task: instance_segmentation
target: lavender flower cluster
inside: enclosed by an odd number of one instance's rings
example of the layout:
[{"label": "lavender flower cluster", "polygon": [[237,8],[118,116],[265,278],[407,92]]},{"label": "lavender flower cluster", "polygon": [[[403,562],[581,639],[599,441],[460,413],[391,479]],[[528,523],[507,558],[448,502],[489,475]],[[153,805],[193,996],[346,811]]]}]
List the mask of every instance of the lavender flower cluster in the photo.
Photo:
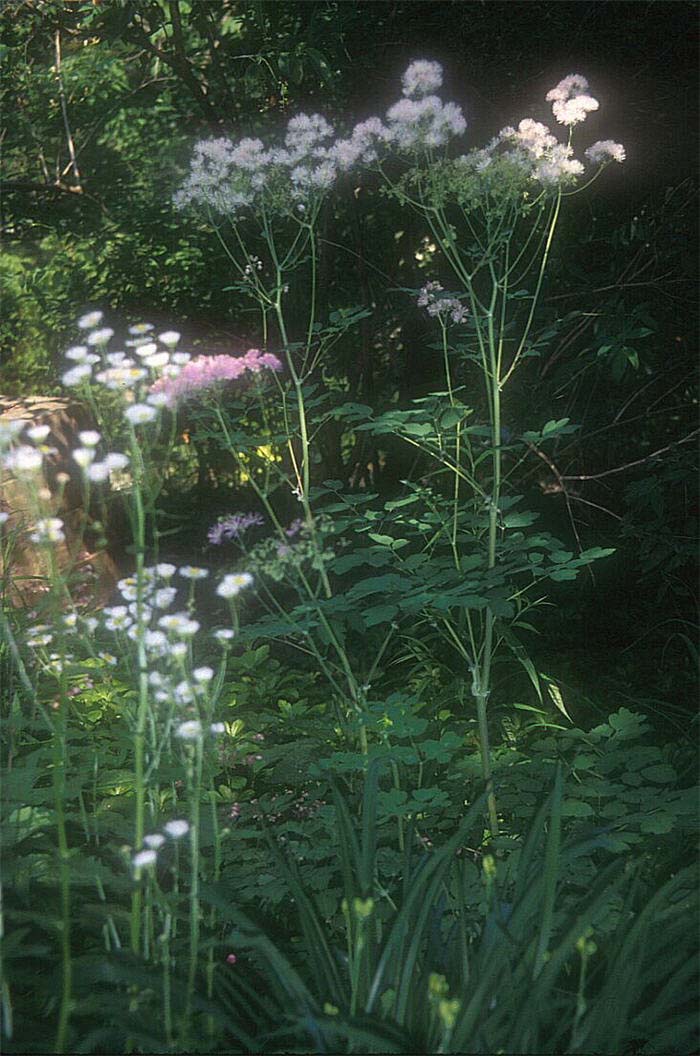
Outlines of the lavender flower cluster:
[{"label": "lavender flower cluster", "polygon": [[263,525],[264,521],[261,515],[257,513],[238,513],[221,519],[209,529],[207,537],[210,544],[218,546],[227,541],[238,540],[249,528]]},{"label": "lavender flower cluster", "polygon": [[[190,175],[173,200],[180,209],[193,203],[230,217],[265,196],[287,202],[303,213],[311,201],[327,192],[342,174],[359,165],[370,165],[392,150],[403,155],[437,151],[465,132],[467,123],[460,107],[455,102],[443,102],[436,93],[442,87],[443,73],[439,63],[419,59],[411,63],[402,76],[402,97],[388,109],[384,120],[372,116],[356,125],[347,138],[337,137],[331,125],[320,114],[298,114],[289,121],[282,146],[266,147],[260,139],[245,138],[236,143],[226,137],[202,141],[195,146]],[[574,158],[571,145],[559,142],[546,126],[527,118],[516,129],[507,127],[485,148],[465,156],[478,172],[488,167],[496,154],[507,150],[513,160],[530,169],[532,177],[547,186],[571,180],[583,172],[583,164]],[[584,121],[600,104],[589,93],[586,78],[571,73],[546,95],[557,121],[570,128]],[[591,164],[625,160],[625,152],[622,145],[606,140],[595,143],[586,153]]]},{"label": "lavender flower cluster", "polygon": [[429,316],[445,320],[449,317],[453,323],[463,323],[468,313],[467,309],[457,297],[441,297],[437,295],[445,290],[438,281],[430,281],[420,291],[416,302],[419,307],[425,308]]},{"label": "lavender flower cluster", "polygon": [[388,110],[385,122],[374,116],[356,125],[348,138],[337,137],[334,128],[319,114],[298,114],[288,122],[282,146],[265,147],[261,139],[245,138],[236,143],[225,137],[201,141],[195,146],[189,176],[173,200],[178,209],[194,203],[225,215],[234,215],[263,196],[282,192],[301,212],[305,211],[310,200],[321,196],[335,184],[340,175],[359,164],[370,164],[379,158],[380,152],[392,147],[400,152],[444,147],[451,137],[460,135],[466,130],[466,122],[459,107],[453,103],[444,103],[432,92],[442,84],[442,68],[436,63],[420,60],[410,65],[403,76],[403,97]]}]

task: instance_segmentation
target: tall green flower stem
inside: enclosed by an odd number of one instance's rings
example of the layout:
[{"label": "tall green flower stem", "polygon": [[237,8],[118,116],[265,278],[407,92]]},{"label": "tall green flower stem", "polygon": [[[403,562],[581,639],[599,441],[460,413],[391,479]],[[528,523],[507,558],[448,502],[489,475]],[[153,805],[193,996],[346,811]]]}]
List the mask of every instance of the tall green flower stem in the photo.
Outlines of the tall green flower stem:
[{"label": "tall green flower stem", "polygon": [[67,652],[64,625],[61,615],[61,602],[66,588],[60,573],[54,550],[51,546],[48,550],[48,567],[51,603],[57,630],[56,635],[58,659],[58,692],[56,713],[53,725],[52,752],[52,783],[57,834],[60,901],[61,982],[59,1012],[54,1051],[59,1054],[67,1051],[67,1044],[73,1000],[72,926],[70,896],[71,881],[69,860],[70,854],[67,834],[65,808],[66,790],[66,776],[68,768],[67,743],[67,726],[70,704],[67,680]]},{"label": "tall green flower stem", "polygon": [[[467,295],[488,410],[491,444],[486,563],[488,572],[497,567],[499,534],[505,530],[500,517],[502,481],[502,393],[525,354],[541,293],[561,205],[562,191],[558,189],[551,202],[544,227],[540,223],[546,211],[543,195],[528,203],[528,213],[536,219],[521,238],[519,229],[521,216],[525,213],[522,200],[506,199],[496,203],[488,194],[480,210],[482,228],[477,231],[478,213],[459,207],[460,218],[476,248],[472,260],[460,246],[456,228],[447,215],[444,198],[432,194],[429,186],[419,177],[415,197],[410,197],[402,190],[397,193],[426,220],[437,245]],[[491,833],[498,833],[498,817],[493,785],[487,711],[491,687],[493,659],[497,643],[496,618],[491,606],[487,606],[478,642],[468,612],[465,617],[473,656],[461,645],[457,646],[469,665],[472,678],[471,690],[476,706],[483,775],[487,790],[487,804]],[[503,362],[512,292],[535,267],[537,276],[528,312],[509,363]],[[459,568],[457,533],[461,480],[467,476],[462,470],[461,424],[456,422],[454,463],[441,459],[454,474],[453,507],[450,541],[455,561]],[[446,324],[441,319],[442,347],[448,396],[452,409],[455,404]],[[450,625],[446,628],[453,641],[458,636]],[[516,280],[513,274],[522,269]]]},{"label": "tall green flower stem", "polygon": [[[147,783],[145,779],[145,746],[149,707],[148,667],[143,627],[143,613],[146,585],[144,572],[146,548],[146,505],[144,499],[144,469],[142,453],[134,429],[130,428],[130,452],[133,477],[133,498],[132,525],[136,559],[137,625],[138,700],[134,733],[134,782],[135,796],[134,849],[137,853],[142,848],[145,825],[145,807]],[[140,952],[141,940],[143,889],[142,884],[136,883],[132,895],[130,926],[130,939],[132,951],[136,954]]]},{"label": "tall green flower stem", "polygon": [[190,804],[189,834],[190,842],[189,932],[189,956],[185,1004],[181,1035],[184,1044],[189,1032],[191,1013],[198,963],[200,927],[199,888],[199,850],[200,804],[202,784],[203,752],[202,738],[198,737],[193,746],[188,746],[187,780]]}]

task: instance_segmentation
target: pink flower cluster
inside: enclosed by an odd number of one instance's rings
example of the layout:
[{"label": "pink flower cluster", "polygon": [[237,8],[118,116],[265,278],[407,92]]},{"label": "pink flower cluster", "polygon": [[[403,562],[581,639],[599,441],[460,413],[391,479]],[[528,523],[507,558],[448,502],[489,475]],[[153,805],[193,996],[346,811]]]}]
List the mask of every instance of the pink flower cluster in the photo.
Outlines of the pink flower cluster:
[{"label": "pink flower cluster", "polygon": [[277,371],[282,370],[282,364],[276,356],[270,353],[264,353],[257,349],[251,349],[242,356],[234,357],[229,355],[199,356],[187,363],[175,377],[161,377],[151,388],[152,393],[158,392],[166,395],[168,407],[173,407],[181,400],[226,382],[237,380],[247,372],[257,373],[265,368]]}]

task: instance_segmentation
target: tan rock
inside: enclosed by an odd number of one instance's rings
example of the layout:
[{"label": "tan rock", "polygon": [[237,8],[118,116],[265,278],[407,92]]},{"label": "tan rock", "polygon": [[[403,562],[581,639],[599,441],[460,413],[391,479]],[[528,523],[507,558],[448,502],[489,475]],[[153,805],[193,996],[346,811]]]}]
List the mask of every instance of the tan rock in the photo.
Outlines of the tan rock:
[{"label": "tan rock", "polygon": [[95,427],[88,410],[73,400],[56,397],[29,397],[21,399],[0,396],[0,422],[22,419],[33,425],[47,425],[51,431],[45,443],[53,451],[45,456],[43,469],[30,480],[0,468],[0,511],[9,513],[9,517],[2,529],[4,550],[7,555],[7,568],[3,568],[3,558],[0,550],[0,586],[14,606],[35,606],[48,591],[47,550],[33,544],[29,537],[36,517],[59,517],[64,523],[65,541],[54,545],[58,567],[69,580],[75,604],[81,608],[90,609],[105,604],[118,578],[117,568],[106,550],[89,552],[84,545],[84,530],[90,523],[89,511],[84,511],[79,471],[70,454],[79,445],[78,432]]}]

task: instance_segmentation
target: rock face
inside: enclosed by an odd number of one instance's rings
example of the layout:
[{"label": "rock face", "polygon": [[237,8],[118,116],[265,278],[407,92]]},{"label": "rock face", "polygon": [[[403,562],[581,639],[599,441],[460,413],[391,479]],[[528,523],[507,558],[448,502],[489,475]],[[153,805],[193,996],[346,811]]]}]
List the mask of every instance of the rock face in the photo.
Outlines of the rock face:
[{"label": "rock face", "polygon": [[[9,398],[0,396],[0,422],[22,419],[30,425],[47,425],[51,431],[45,442],[52,452],[45,456],[43,470],[30,482],[16,476],[6,469],[0,469],[0,512],[9,513],[9,518],[2,528],[4,545],[0,551],[0,588],[14,605],[35,606],[48,591],[46,556],[45,549],[34,546],[29,537],[36,514],[34,492],[40,491],[43,517],[59,517],[64,523],[65,541],[54,545],[59,569],[69,578],[75,604],[84,609],[104,605],[118,578],[116,566],[106,551],[89,551],[84,542],[85,527],[90,525],[89,511],[84,510],[79,472],[70,454],[79,445],[78,432],[95,427],[87,409],[71,400],[54,397]],[[6,553],[7,567],[3,567],[3,549]]]}]

